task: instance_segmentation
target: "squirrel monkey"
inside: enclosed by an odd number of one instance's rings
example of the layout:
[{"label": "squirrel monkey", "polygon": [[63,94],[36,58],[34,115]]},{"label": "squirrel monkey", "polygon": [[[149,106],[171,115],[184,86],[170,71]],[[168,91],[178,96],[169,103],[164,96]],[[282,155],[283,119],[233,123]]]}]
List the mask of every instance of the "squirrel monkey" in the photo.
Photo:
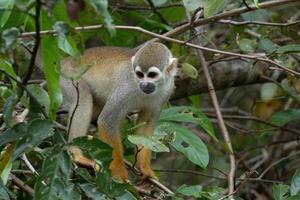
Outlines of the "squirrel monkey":
[{"label": "squirrel monkey", "polygon": [[[73,86],[71,80],[62,78],[61,83],[66,104],[71,109],[69,113],[73,113],[73,119],[69,128],[69,141],[77,137],[83,136],[87,134],[89,125],[92,120],[97,119],[98,131],[101,139],[113,148],[113,159],[109,167],[113,177],[121,181],[128,181],[128,175],[123,158],[123,149],[120,136],[120,129],[123,122],[129,112],[138,111],[138,122],[146,124],[138,128],[137,133],[141,133],[151,137],[156,123],[158,119],[163,105],[168,99],[174,89],[174,78],[177,67],[177,59],[173,57],[169,49],[164,45],[160,43],[147,43],[138,50],[114,47],[103,47],[93,48],[86,50],[78,64],[74,58],[66,58],[61,63],[62,71],[68,72],[80,69],[83,65],[92,65],[81,77],[78,86],[79,94],[78,105],[76,102],[77,98],[76,88]],[[156,177],[150,166],[151,152],[149,149],[142,148],[137,157],[137,166],[143,174],[143,177]],[[78,148],[72,146],[71,151],[74,155],[75,161],[94,166],[94,161],[84,157]],[[75,104],[77,104],[77,108],[74,112]]]}]

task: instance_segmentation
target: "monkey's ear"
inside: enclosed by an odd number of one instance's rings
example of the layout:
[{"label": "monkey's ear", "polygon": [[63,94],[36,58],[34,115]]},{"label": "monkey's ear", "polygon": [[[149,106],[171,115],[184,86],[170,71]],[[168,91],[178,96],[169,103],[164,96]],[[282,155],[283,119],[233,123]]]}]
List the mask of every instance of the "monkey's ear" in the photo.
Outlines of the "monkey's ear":
[{"label": "monkey's ear", "polygon": [[170,58],[169,62],[169,66],[167,67],[166,71],[169,76],[175,76],[177,72],[178,59],[176,58]]},{"label": "monkey's ear", "polygon": [[136,56],[132,56],[131,59],[132,65],[134,63],[135,57]]}]

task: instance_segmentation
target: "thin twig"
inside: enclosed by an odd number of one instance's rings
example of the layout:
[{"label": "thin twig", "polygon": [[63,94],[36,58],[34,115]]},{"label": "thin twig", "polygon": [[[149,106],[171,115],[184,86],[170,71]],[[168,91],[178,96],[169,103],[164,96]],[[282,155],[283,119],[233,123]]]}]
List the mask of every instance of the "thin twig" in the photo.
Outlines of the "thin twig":
[{"label": "thin twig", "polygon": [[[198,49],[197,53],[199,58],[200,58],[202,69],[204,73],[207,83],[208,89],[217,117],[219,126],[224,139],[226,144],[229,151],[230,168],[229,172],[227,176],[228,186],[228,194],[232,194],[235,190],[235,174],[236,168],[234,152],[229,134],[221,113],[220,108],[217,97],[214,87],[213,83],[209,70],[207,66],[206,60],[202,51]],[[195,34],[197,33],[196,29],[192,29],[193,33]],[[200,42],[196,40],[198,44]]]},{"label": "thin twig", "polygon": [[[253,55],[243,54],[224,51],[216,49],[213,49],[206,47],[194,44],[184,41],[168,37],[168,36],[158,34],[147,30],[137,26],[123,26],[119,25],[121,26],[114,26],[115,29],[126,30],[132,30],[144,33],[145,34],[170,42],[179,44],[209,52],[211,52],[217,54],[222,54],[231,56],[235,56],[241,58],[253,59],[259,61],[265,62],[275,66],[280,70],[282,70],[293,75],[300,75],[300,73],[291,69],[288,68],[274,61],[264,57]],[[92,25],[94,26],[89,26],[75,27],[74,30],[79,31],[89,31],[94,30],[101,29],[105,27],[104,25]],[[55,35],[57,31],[53,30],[45,30],[40,32],[41,35]],[[36,33],[34,32],[27,32],[21,34],[21,37],[27,37],[31,36]]]},{"label": "thin twig", "polygon": [[[216,22],[222,19],[228,18],[241,15],[242,14],[247,12],[256,10],[260,9],[264,9],[278,6],[285,5],[291,3],[299,2],[299,0],[271,0],[273,1],[262,2],[264,3],[260,3],[259,2],[258,7],[255,5],[248,6],[252,9],[250,9],[246,7],[239,8],[224,12],[210,17],[202,19],[198,19],[198,20],[194,22],[194,27],[198,26],[211,23]],[[164,36],[170,37],[179,35],[190,29],[190,25],[188,21],[186,23],[164,34]]]},{"label": "thin twig", "polygon": [[[227,177],[223,176],[223,177],[220,176],[216,176],[200,172],[192,170],[178,169],[155,169],[153,170],[157,172],[168,173],[181,173],[197,175],[206,177],[211,178],[222,180],[227,180]],[[247,178],[247,180],[247,181],[256,182],[276,183],[282,183],[282,181],[273,180],[265,179],[251,178]],[[241,181],[245,181],[246,179],[246,178],[237,178],[237,180]]]},{"label": "thin twig", "polygon": [[300,154],[300,151],[299,151],[295,153],[282,158],[276,161],[270,165],[262,172],[258,178],[259,179],[260,179],[274,166],[285,160],[290,159],[290,158],[295,156],[299,154]]},{"label": "thin twig", "polygon": [[68,125],[67,132],[68,138],[69,136],[71,127],[73,120],[76,110],[79,105],[79,95],[80,95],[78,86],[79,84],[78,80],[75,84],[74,81],[75,80],[72,80],[72,84],[74,87],[76,91],[76,103],[74,109],[71,114],[70,116],[70,120]]},{"label": "thin twig", "polygon": [[26,184],[21,180],[13,174],[11,173],[10,172],[10,176],[14,185],[15,185],[24,191],[31,196],[33,196],[34,192],[34,191],[31,187]]},{"label": "thin twig", "polygon": [[[173,192],[168,188],[161,183],[157,180],[152,178],[148,178],[148,179],[151,183],[155,185],[167,193],[172,195],[175,193]],[[130,168],[131,168],[132,170],[133,166],[129,161],[125,160],[124,159],[125,164]],[[136,168],[135,170],[138,171],[140,170]]]},{"label": "thin twig", "polygon": [[40,43],[40,14],[41,4],[42,6],[41,0],[36,0],[35,13],[35,43],[30,60],[29,66],[25,75],[22,81],[23,85],[27,85],[26,84],[29,80],[31,76],[35,66],[35,62],[39,47]]},{"label": "thin twig", "polygon": [[[118,3],[117,3],[116,7],[120,9],[133,10],[151,10],[151,8],[149,7],[138,6],[122,5]],[[160,6],[156,6],[156,9],[164,9],[174,7],[182,7],[183,5],[179,3],[177,4],[173,3],[175,4],[164,5]]]},{"label": "thin twig", "polygon": [[300,23],[300,20],[292,22],[282,23],[262,22],[264,21],[242,21],[242,22],[231,20],[220,20],[217,22],[225,24],[229,24],[238,26],[247,25],[255,25],[272,26],[284,27],[296,25]]}]

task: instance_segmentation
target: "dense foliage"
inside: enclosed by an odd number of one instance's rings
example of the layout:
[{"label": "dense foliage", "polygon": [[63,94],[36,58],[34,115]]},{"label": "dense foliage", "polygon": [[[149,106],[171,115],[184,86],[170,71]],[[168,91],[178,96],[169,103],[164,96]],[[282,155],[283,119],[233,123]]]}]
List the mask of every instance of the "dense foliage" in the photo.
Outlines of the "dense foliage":
[{"label": "dense foliage", "polygon": [[[128,0],[118,1],[94,0],[0,0],[0,145],[0,199],[124,199],[213,199],[261,199],[292,200],[300,199],[300,153],[299,149],[300,89],[299,75],[300,51],[300,4],[291,0],[268,1],[248,0]],[[108,166],[111,160],[112,149],[95,136],[74,139],[71,144],[67,142],[66,113],[59,109],[63,99],[59,84],[60,75],[78,81],[85,70],[70,77],[60,71],[60,60],[67,56],[79,57],[86,48],[105,45],[134,48],[155,37],[166,43],[180,63],[176,92],[162,112],[153,138],[132,134],[139,125],[129,118],[123,128],[123,137],[126,159],[130,161],[131,183],[118,183],[112,179]],[[137,181],[139,174],[134,168],[137,144],[154,151],[153,165],[160,181],[141,183]],[[77,145],[89,157],[97,161],[101,169],[97,170],[75,164],[68,149],[69,145]],[[202,67],[208,67],[216,89],[224,89],[217,92],[219,104],[210,103],[214,90],[210,87],[208,96],[207,82]],[[214,110],[221,111],[231,139],[224,140],[224,129]],[[232,169],[235,176],[234,191],[227,189]],[[36,67],[35,63],[43,64],[43,72]],[[91,124],[91,132],[96,132],[95,126]],[[229,154],[234,161],[235,166],[229,161]],[[164,35],[178,40],[161,37]],[[208,48],[199,50],[203,46]]]}]

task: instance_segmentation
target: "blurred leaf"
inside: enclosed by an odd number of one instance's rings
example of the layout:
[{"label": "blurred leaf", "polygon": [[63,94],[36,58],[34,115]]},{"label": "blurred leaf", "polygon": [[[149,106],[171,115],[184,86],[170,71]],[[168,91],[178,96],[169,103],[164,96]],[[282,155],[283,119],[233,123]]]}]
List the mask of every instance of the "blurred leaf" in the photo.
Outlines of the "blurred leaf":
[{"label": "blurred leaf", "polygon": [[292,178],[291,182],[290,191],[291,196],[294,196],[298,194],[300,195],[299,193],[300,191],[300,171],[298,168]]},{"label": "blurred leaf", "polygon": [[3,145],[13,141],[16,141],[22,138],[27,132],[27,128],[24,123],[21,123],[17,124],[11,128],[8,129],[4,132],[0,134],[0,148]]},{"label": "blurred leaf", "polygon": [[62,95],[59,83],[59,74],[56,69],[56,67],[59,61],[59,54],[58,50],[53,41],[55,39],[48,37],[44,37],[42,40],[42,49],[44,72],[47,83],[48,91],[50,99],[50,105],[49,116],[53,121],[56,117],[56,112],[62,102]]},{"label": "blurred leaf", "polygon": [[225,189],[218,186],[207,186],[209,187],[205,187],[205,189],[202,193],[201,195],[204,197],[205,197],[210,200],[217,200],[223,198],[226,192],[226,190]]},{"label": "blurred leaf", "polygon": [[80,187],[84,192],[87,197],[93,200],[107,200],[106,196],[98,190],[97,186],[93,185],[90,183],[86,183],[84,184],[80,184]]},{"label": "blurred leaf", "polygon": [[131,193],[125,190],[123,194],[117,197],[116,198],[115,196],[116,200],[137,200],[137,198]]},{"label": "blurred leaf", "polygon": [[13,126],[14,120],[12,115],[13,115],[14,108],[16,104],[18,99],[16,94],[14,92],[6,101],[4,105],[3,112],[3,114],[4,120],[7,126],[9,127]]},{"label": "blurred leaf", "polygon": [[137,12],[129,12],[125,14],[127,15],[131,18],[142,23],[144,26],[144,24],[149,26],[149,24],[152,29],[156,28],[160,28],[164,30],[169,31],[172,29],[171,27],[165,24],[158,21],[154,20],[148,17],[150,16],[146,15],[148,16],[145,16]]},{"label": "blurred leaf", "polygon": [[78,52],[77,49],[76,44],[73,38],[66,36],[69,34],[70,30],[70,29],[69,25],[63,22],[56,22],[54,26],[53,25],[54,30],[56,30],[58,34],[57,40],[59,49],[60,49],[69,55],[73,56],[74,57],[76,56]]},{"label": "blurred leaf", "polygon": [[[10,16],[12,11],[11,10],[14,6],[14,4],[15,0],[0,0],[0,25],[2,29],[5,25],[7,21]],[[2,13],[1,13],[3,9],[7,9]]]},{"label": "blurred leaf", "polygon": [[199,198],[201,197],[202,187],[203,186],[199,185],[188,186],[184,184],[185,185],[181,185],[178,189],[177,187],[176,193],[179,193],[189,197],[193,196],[191,197]]},{"label": "blurred leaf", "polygon": [[27,88],[35,98],[38,102],[47,112],[49,111],[50,101],[48,94],[40,85],[36,84],[31,84],[27,86]]},{"label": "blurred leaf", "polygon": [[274,197],[275,200],[282,200],[286,199],[285,193],[286,195],[289,189],[289,186],[288,185],[280,184],[274,184],[272,188],[273,193]]},{"label": "blurred leaf", "polygon": [[66,23],[61,21],[58,21],[58,23],[57,21],[53,27],[54,30],[58,32],[56,33],[59,35],[67,36],[65,35],[69,34],[70,30],[70,26]]},{"label": "blurred leaf", "polygon": [[290,45],[286,45],[279,48],[278,51],[280,53],[299,53],[300,51],[300,44],[292,44]]},{"label": "blurred leaf", "polygon": [[188,63],[183,63],[181,69],[185,75],[189,76],[190,78],[195,79],[198,77],[198,72],[196,68],[192,65]]},{"label": "blurred leaf", "polygon": [[277,47],[276,46],[270,39],[266,38],[261,38],[259,41],[258,45],[260,49],[264,50],[265,52],[269,54],[277,50]]},{"label": "blurred leaf", "polygon": [[82,137],[76,138],[72,141],[70,145],[79,147],[83,152],[85,154],[94,159],[98,163],[106,166],[107,168],[112,159],[112,148],[107,144],[96,138],[91,138],[84,136],[86,137]]},{"label": "blurred leaf", "polygon": [[6,190],[5,184],[3,182],[0,176],[0,199],[6,200],[10,200],[10,198],[8,192]]},{"label": "blurred leaf", "polygon": [[259,8],[259,0],[254,0],[254,3],[257,8]]},{"label": "blurred leaf", "polygon": [[12,167],[12,158],[16,143],[15,142],[11,144],[2,152],[1,151],[0,158],[0,176],[5,185],[6,184]]},{"label": "blurred leaf", "polygon": [[26,135],[19,141],[18,142],[16,149],[14,153],[14,158],[16,158],[19,156],[23,153],[33,149],[35,147],[39,145],[45,139],[53,135],[54,133],[54,123],[48,120],[44,120],[38,119],[30,122],[27,131]]},{"label": "blurred leaf", "polygon": [[169,148],[165,145],[159,141],[157,140],[152,139],[154,138],[149,138],[143,135],[129,135],[128,138],[129,141],[136,145],[141,145],[144,147],[142,148],[150,149],[155,152],[169,152]]},{"label": "blurred leaf", "polygon": [[256,42],[254,40],[246,39],[248,38],[244,38],[239,41],[238,42],[239,48],[243,51],[249,53],[254,52],[256,47]]},{"label": "blurred leaf", "polygon": [[263,84],[262,84],[260,92],[261,98],[261,100],[271,100],[275,97],[276,97],[278,93],[278,89],[279,89],[277,85],[274,83],[265,83]]},{"label": "blurred leaf", "polygon": [[103,16],[104,18],[105,23],[108,29],[108,30],[112,36],[115,35],[116,31],[115,32],[113,21],[111,16],[108,10],[108,1],[106,0],[89,0],[90,2],[99,13],[99,14]]},{"label": "blurred leaf", "polygon": [[162,123],[157,127],[160,131],[164,131],[170,134],[176,133],[175,134],[175,140],[170,142],[171,146],[175,148],[178,151],[184,154],[190,161],[203,168],[207,166],[209,160],[209,156],[208,151],[206,146],[199,137],[189,130],[174,123]]},{"label": "blurred leaf", "polygon": [[20,34],[20,32],[18,28],[14,27],[9,29],[8,29],[4,31],[3,32],[2,37],[5,43],[5,47],[7,48],[11,46],[18,38]]},{"label": "blurred leaf", "polygon": [[193,107],[185,106],[175,106],[177,107],[173,107],[166,109],[163,110],[160,116],[160,121],[183,122],[187,122],[191,123],[198,124],[216,141],[218,141],[215,135],[214,129],[212,124],[210,120],[206,116],[205,114],[198,109]]},{"label": "blurred leaf", "polygon": [[[7,73],[11,76],[17,79],[18,80],[20,80],[18,76],[16,74],[16,72],[15,72],[13,67],[12,64],[7,61],[3,59],[0,59],[0,69],[4,70]],[[11,82],[11,83],[13,86],[13,88],[16,88],[16,84],[17,85],[15,81],[8,77]]]},{"label": "blurred leaf", "polygon": [[285,200],[299,200],[300,199],[300,195],[297,195],[289,197]]},{"label": "blurred leaf", "polygon": [[202,7],[203,7],[203,0],[183,0],[183,4],[186,10],[191,13],[195,11],[197,8]]},{"label": "blurred leaf", "polygon": [[300,109],[290,109],[286,110],[276,113],[272,116],[271,121],[272,123],[278,125],[278,126],[282,126],[292,121],[300,118]]},{"label": "blurred leaf", "polygon": [[205,18],[209,17],[223,10],[227,2],[226,0],[205,0],[204,7],[204,14]]}]

